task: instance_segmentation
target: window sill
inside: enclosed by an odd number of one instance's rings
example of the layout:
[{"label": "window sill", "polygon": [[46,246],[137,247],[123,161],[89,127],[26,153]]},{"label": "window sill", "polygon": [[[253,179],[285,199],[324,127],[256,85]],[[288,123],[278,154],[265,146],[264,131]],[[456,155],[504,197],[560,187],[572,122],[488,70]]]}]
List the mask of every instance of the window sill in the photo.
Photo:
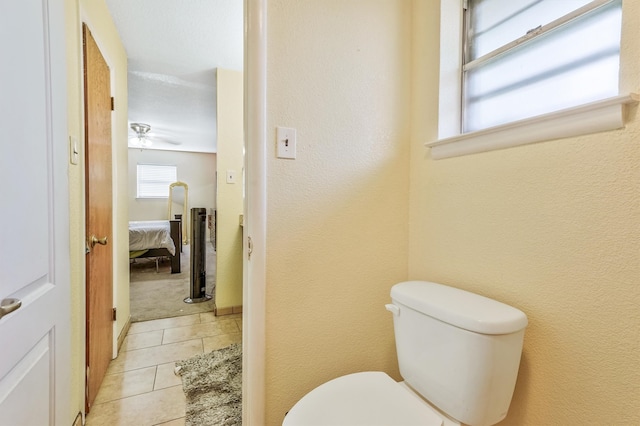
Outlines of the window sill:
[{"label": "window sill", "polygon": [[431,155],[433,159],[440,159],[507,148],[555,139],[570,137],[616,129],[624,127],[625,111],[624,105],[638,103],[640,99],[639,95],[635,93],[630,93],[587,104],[577,107],[567,109],[486,129],[450,137],[424,144],[431,149]]}]

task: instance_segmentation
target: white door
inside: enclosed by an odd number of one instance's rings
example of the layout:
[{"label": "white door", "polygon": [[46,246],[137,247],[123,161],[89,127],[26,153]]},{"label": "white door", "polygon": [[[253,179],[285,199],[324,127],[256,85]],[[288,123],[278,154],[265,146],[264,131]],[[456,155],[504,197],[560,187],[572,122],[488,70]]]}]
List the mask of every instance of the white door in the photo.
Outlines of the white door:
[{"label": "white door", "polygon": [[[70,351],[69,217],[68,212],[67,141],[64,12],[64,2],[57,0],[1,0],[0,5],[0,244],[0,298],[2,302],[0,324],[0,425],[71,425],[69,393]],[[7,314],[20,300],[22,306]]]}]

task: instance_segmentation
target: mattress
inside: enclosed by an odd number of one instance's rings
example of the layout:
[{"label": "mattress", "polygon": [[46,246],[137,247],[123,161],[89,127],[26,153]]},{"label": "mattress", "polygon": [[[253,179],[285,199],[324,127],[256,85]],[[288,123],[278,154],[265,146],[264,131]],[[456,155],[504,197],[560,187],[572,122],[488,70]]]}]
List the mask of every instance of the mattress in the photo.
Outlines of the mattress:
[{"label": "mattress", "polygon": [[129,250],[133,251],[163,248],[167,249],[172,256],[175,255],[175,245],[170,233],[170,222],[167,220],[163,221],[135,221],[129,222]]}]

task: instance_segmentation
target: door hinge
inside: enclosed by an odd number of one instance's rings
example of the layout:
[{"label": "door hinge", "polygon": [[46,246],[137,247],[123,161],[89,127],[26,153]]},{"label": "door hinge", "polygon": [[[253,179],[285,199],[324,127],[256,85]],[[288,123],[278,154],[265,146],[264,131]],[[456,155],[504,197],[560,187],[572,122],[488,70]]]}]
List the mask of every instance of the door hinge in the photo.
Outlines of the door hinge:
[{"label": "door hinge", "polygon": [[253,251],[253,244],[252,240],[250,236],[248,236],[247,240],[248,244],[247,251],[248,260],[252,259],[251,258],[251,255]]},{"label": "door hinge", "polygon": [[114,97],[112,97],[110,98],[111,102],[111,111],[114,111],[115,109],[115,102]]},{"label": "door hinge", "polygon": [[112,320],[115,321],[116,321],[117,317],[117,308],[114,307],[112,310]]}]

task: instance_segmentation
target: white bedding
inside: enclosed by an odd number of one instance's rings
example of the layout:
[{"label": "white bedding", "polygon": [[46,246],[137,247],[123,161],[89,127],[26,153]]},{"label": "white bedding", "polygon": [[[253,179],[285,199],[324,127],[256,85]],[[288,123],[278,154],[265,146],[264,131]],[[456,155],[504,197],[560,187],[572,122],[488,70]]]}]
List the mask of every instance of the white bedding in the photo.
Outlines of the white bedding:
[{"label": "white bedding", "polygon": [[164,221],[135,221],[129,222],[129,251],[145,250],[157,248],[165,248],[173,255],[175,255],[175,245],[170,234],[170,222],[166,220]]}]

